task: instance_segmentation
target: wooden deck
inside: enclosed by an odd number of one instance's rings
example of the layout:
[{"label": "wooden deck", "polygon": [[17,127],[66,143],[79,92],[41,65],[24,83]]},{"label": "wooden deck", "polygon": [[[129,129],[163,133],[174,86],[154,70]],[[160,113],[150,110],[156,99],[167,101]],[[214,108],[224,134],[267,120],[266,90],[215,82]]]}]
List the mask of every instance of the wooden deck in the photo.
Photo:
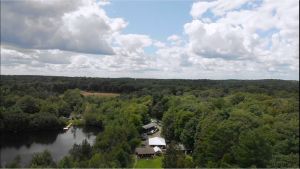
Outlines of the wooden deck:
[{"label": "wooden deck", "polygon": [[72,125],[72,123],[68,124],[65,128],[64,126],[63,130],[68,130]]}]

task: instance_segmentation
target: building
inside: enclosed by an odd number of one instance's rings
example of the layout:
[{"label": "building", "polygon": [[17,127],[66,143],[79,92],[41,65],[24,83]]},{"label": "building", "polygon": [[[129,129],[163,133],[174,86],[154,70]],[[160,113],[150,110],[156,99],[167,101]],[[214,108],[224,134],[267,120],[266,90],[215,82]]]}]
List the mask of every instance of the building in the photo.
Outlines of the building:
[{"label": "building", "polygon": [[135,153],[137,156],[137,157],[142,158],[149,157],[153,157],[155,154],[155,152],[153,148],[151,147],[138,147],[140,148],[136,148]]},{"label": "building", "polygon": [[161,155],[162,151],[158,146],[156,146],[152,149],[154,149],[155,153],[159,155],[160,153]]},{"label": "building", "polygon": [[158,137],[152,137],[154,138],[149,138],[148,143],[149,141],[149,146],[153,147],[157,146],[157,147],[165,149],[166,147],[166,143],[164,138]]},{"label": "building", "polygon": [[156,123],[150,123],[141,127],[143,128],[145,133],[148,133],[152,131],[156,130],[157,126],[156,128]]}]

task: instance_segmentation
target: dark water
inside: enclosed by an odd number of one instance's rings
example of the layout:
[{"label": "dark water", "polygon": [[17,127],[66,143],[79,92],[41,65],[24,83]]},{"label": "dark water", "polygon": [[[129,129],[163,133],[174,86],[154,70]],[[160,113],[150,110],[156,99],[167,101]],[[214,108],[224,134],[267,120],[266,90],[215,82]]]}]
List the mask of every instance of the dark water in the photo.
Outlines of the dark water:
[{"label": "dark water", "polygon": [[19,154],[21,158],[21,166],[27,166],[31,159],[33,154],[37,152],[41,152],[46,149],[50,151],[54,160],[57,161],[61,159],[66,155],[67,155],[69,151],[75,143],[80,144],[85,138],[91,144],[93,144],[95,140],[97,133],[99,133],[99,130],[92,128],[84,128],[72,127],[67,131],[51,131],[35,132],[11,133],[1,133],[1,142],[0,158],[2,167],[13,160]]}]

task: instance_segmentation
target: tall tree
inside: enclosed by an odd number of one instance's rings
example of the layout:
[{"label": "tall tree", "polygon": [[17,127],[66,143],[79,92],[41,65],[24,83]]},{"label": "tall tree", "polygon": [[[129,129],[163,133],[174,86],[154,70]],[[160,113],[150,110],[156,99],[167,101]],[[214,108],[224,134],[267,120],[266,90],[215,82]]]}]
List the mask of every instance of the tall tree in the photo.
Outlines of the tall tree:
[{"label": "tall tree", "polygon": [[233,153],[235,158],[237,162],[240,167],[249,167],[253,166],[261,168],[267,167],[267,162],[271,159],[272,151],[270,144],[267,141],[263,135],[259,130],[254,130],[244,133],[242,133],[239,140],[239,144],[234,147],[233,149]]},{"label": "tall tree", "polygon": [[25,96],[23,97],[19,100],[18,100],[17,104],[21,109],[24,113],[36,113],[40,111],[40,106],[38,100],[35,99],[31,96]]}]

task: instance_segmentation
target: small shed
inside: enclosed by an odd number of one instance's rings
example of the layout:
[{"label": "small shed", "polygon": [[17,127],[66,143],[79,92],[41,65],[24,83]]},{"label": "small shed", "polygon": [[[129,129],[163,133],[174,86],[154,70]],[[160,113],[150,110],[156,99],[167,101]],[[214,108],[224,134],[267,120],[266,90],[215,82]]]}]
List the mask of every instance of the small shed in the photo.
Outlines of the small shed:
[{"label": "small shed", "polygon": [[140,148],[136,148],[135,152],[138,157],[140,158],[149,157],[153,157],[155,154],[155,152],[153,148],[151,147],[138,147]]}]

